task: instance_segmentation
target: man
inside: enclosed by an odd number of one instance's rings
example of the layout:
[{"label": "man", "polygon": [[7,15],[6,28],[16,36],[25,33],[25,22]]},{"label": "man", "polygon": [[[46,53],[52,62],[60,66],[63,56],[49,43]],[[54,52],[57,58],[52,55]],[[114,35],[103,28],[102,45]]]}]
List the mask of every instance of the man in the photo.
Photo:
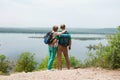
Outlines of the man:
[{"label": "man", "polygon": [[[59,41],[58,42],[57,58],[58,58],[58,68],[59,70],[62,70],[61,57],[62,57],[62,52],[65,58],[66,62],[67,69],[70,69],[70,61],[69,62],[68,49],[70,50],[71,49],[71,37],[70,34],[67,32],[65,24],[62,24],[60,27],[62,31],[62,34],[60,34],[60,36],[59,36]],[[63,34],[63,35],[62,35]]]}]

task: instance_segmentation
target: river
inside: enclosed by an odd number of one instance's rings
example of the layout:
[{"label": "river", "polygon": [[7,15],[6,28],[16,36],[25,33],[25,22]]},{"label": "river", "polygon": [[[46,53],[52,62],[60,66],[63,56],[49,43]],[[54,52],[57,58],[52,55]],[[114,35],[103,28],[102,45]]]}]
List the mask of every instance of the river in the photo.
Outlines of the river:
[{"label": "river", "polygon": [[[43,38],[28,38],[31,37],[42,37],[45,35],[43,34],[32,34],[16,33],[0,33],[0,54],[3,54],[10,59],[14,60],[18,59],[19,55],[24,52],[28,52],[35,53],[35,59],[38,61],[42,61],[40,60],[48,54],[48,46],[43,42]],[[103,37],[106,35],[90,34],[72,34],[72,36],[73,38],[77,38],[78,39],[72,39],[72,48],[69,52],[69,55],[75,56],[77,59],[84,60],[87,56],[88,49],[86,47],[90,45],[91,43],[91,45],[98,44],[100,42],[105,45],[107,44],[107,40],[106,39],[102,39],[88,40],[80,40],[79,38],[83,37],[87,38],[86,37],[90,38],[91,37]]]}]

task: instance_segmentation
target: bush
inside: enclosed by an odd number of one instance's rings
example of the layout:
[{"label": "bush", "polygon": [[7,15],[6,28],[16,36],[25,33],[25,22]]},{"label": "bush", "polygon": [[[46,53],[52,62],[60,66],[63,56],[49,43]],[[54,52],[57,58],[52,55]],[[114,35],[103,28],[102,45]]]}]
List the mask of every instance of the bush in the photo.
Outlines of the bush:
[{"label": "bush", "polygon": [[37,65],[37,63],[34,59],[34,54],[27,52],[25,52],[21,54],[16,64],[15,70],[16,72],[20,72],[24,71],[27,72],[31,72],[36,69]]},{"label": "bush", "polygon": [[48,56],[46,56],[46,57],[42,59],[41,63],[39,65],[39,69],[46,69],[48,64]]},{"label": "bush", "polygon": [[73,56],[70,56],[70,63],[71,67],[83,67],[80,65],[82,65],[81,61],[77,59]]},{"label": "bush", "polygon": [[[81,66],[79,65],[81,65],[79,60],[74,57],[75,56],[70,56],[70,61],[71,67]],[[42,59],[42,61],[39,65],[39,69],[43,69],[41,70],[46,69],[47,69],[48,63],[48,56],[46,56],[46,57]],[[56,57],[53,63],[53,67],[52,65],[53,68],[58,68],[58,64],[57,59]],[[66,65],[65,59],[62,55],[62,66],[63,68],[67,66]]]},{"label": "bush", "polygon": [[0,55],[0,74],[8,73],[10,68],[11,68],[10,63],[10,61],[6,59],[6,56],[4,55]]},{"label": "bush", "polygon": [[85,64],[87,66],[91,66],[100,67],[114,69],[120,68],[120,25],[118,28],[117,34],[116,32],[114,35],[109,35],[107,36],[108,44],[107,46],[103,46],[102,44],[98,44],[95,50],[96,51],[95,54],[90,52],[89,56],[90,57],[86,59]]},{"label": "bush", "polygon": [[109,59],[110,64],[111,62],[111,68],[114,69],[120,68],[120,27],[119,25],[117,33],[115,35],[109,36],[108,35],[109,49],[108,53],[110,54]]},{"label": "bush", "polygon": [[96,52],[94,53],[90,52],[88,53],[88,57],[85,61],[85,66],[88,67],[94,66],[95,67],[101,67],[106,68],[110,65],[108,65],[109,63],[108,62],[108,58],[109,56],[107,52],[106,52],[108,47],[103,46],[100,42],[97,46],[96,44],[96,50],[95,48]]}]

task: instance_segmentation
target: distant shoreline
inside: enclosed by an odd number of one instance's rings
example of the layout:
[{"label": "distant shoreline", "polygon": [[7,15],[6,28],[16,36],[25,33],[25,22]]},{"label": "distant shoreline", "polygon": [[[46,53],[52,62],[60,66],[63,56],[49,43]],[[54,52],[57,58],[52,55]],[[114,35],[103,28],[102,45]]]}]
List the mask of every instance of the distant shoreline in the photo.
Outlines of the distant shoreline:
[{"label": "distant shoreline", "polygon": [[[85,28],[68,28],[67,30],[72,34],[115,34],[117,32],[117,28],[105,28],[93,29],[87,28],[89,29]],[[35,33],[36,34],[44,34],[52,30],[49,28],[0,28],[0,33],[26,33],[27,35],[27,33],[31,34]]]},{"label": "distant shoreline", "polygon": [[[81,40],[96,40],[107,39],[104,37],[72,37],[72,39]],[[27,38],[43,38],[43,37],[31,36],[29,37]]]}]

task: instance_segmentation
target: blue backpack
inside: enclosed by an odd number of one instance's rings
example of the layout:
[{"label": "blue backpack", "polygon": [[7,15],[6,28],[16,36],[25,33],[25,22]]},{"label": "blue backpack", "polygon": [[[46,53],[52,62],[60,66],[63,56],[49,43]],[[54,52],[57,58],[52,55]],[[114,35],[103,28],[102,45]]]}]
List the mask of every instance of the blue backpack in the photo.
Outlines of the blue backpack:
[{"label": "blue backpack", "polygon": [[67,47],[70,43],[71,38],[70,34],[66,31],[65,33],[61,34],[60,35],[58,44],[62,46],[63,46]]},{"label": "blue backpack", "polygon": [[53,40],[53,33],[52,32],[48,32],[44,37],[44,42],[45,44],[49,44],[53,42],[54,38]]}]

